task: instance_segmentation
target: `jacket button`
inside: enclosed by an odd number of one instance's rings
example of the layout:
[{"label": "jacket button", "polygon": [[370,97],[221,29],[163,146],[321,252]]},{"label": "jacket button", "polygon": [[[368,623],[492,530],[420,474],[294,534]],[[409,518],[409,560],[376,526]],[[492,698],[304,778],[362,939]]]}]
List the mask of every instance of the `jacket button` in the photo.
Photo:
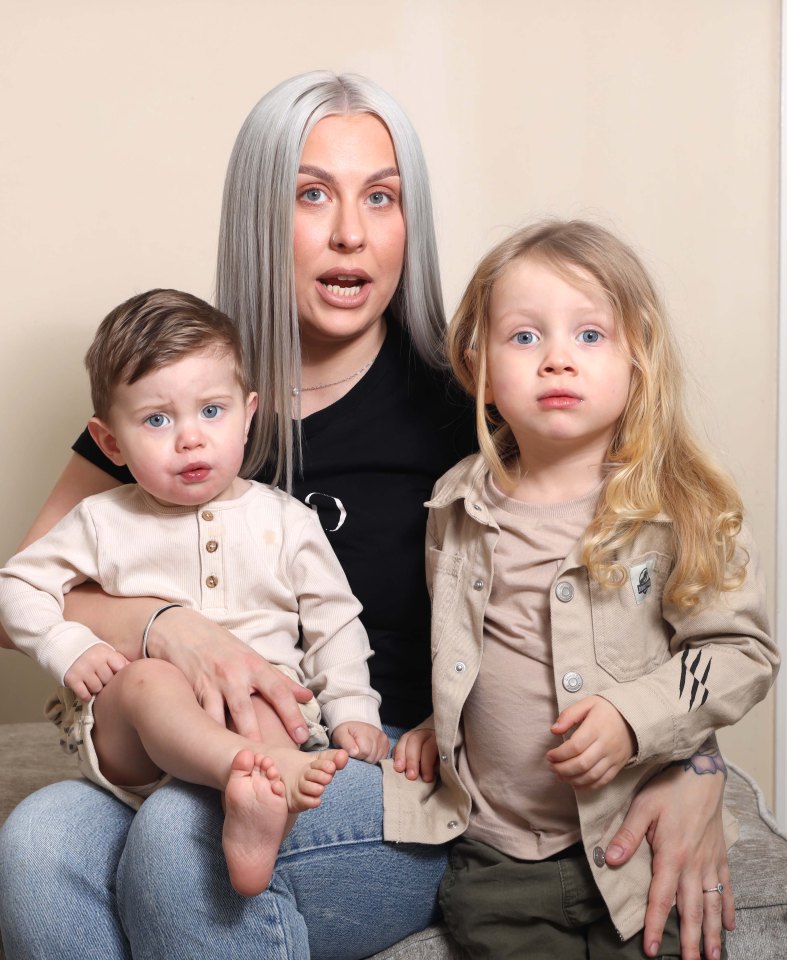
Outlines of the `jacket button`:
[{"label": "jacket button", "polygon": [[593,851],[593,858],[594,862],[597,867],[603,867],[605,864],[605,854],[604,850],[600,846],[596,846]]},{"label": "jacket button", "polygon": [[206,578],[205,583],[208,588],[215,588],[218,584],[218,579],[215,575],[211,575]]},{"label": "jacket button", "polygon": [[466,669],[466,665],[463,661],[459,661],[455,663],[454,668],[455,672],[459,673],[463,673]]},{"label": "jacket button", "polygon": [[447,760],[447,756],[446,754],[442,754],[441,753],[440,758],[442,762],[446,762]]},{"label": "jacket button", "polygon": [[572,693],[579,691],[583,685],[583,677],[578,673],[573,671],[569,671],[562,677],[562,684],[565,690]]},{"label": "jacket button", "polygon": [[480,579],[477,579],[473,584],[473,588],[478,591],[484,588],[484,581]]},{"label": "jacket button", "polygon": [[209,522],[214,519],[214,514],[208,510],[204,510],[201,515],[203,520]]},{"label": "jacket button", "polygon": [[452,830],[457,828],[458,824],[458,822],[454,820],[450,820],[447,824],[447,828]]},{"label": "jacket button", "polygon": [[211,540],[206,543],[206,549],[208,553],[213,553],[217,550],[219,545],[217,541]]},{"label": "jacket button", "polygon": [[474,510],[479,511],[481,511],[481,506],[478,504],[473,504],[473,506]]},{"label": "jacket button", "polygon": [[572,600],[574,595],[574,587],[569,581],[561,581],[556,585],[555,592],[558,599],[563,602],[568,602]]}]

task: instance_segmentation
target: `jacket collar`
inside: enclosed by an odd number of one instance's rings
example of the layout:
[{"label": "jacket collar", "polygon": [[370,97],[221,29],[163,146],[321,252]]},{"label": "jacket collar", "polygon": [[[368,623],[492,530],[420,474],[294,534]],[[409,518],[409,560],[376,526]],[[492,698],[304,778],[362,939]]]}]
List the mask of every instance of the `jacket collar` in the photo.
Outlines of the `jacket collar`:
[{"label": "jacket collar", "polygon": [[432,499],[426,502],[425,507],[432,509],[445,508],[458,500],[464,500],[465,509],[469,516],[485,524],[490,522],[487,506],[483,494],[483,489],[488,470],[487,466],[481,454],[474,454],[463,459],[440,479],[434,489]]},{"label": "jacket collar", "polygon": [[[490,519],[486,503],[483,495],[485,479],[488,473],[488,468],[481,453],[464,458],[438,481],[432,499],[426,502],[425,507],[434,509],[445,508],[460,499],[464,499],[466,512],[474,519],[485,524],[490,524]],[[646,523],[671,524],[671,518],[662,511],[653,517],[647,519]]]}]

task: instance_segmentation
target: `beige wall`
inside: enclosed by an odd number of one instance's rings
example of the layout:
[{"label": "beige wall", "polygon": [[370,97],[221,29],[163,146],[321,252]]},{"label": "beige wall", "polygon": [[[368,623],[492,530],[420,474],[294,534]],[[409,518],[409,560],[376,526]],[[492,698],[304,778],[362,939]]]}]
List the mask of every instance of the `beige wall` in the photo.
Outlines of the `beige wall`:
[{"label": "beige wall", "polygon": [[[665,291],[695,383],[691,396],[708,436],[741,484],[771,583],[774,567],[777,175],[779,11],[778,0],[593,0],[406,0],[385,4],[368,0],[288,0],[136,0],[125,4],[85,0],[3,0],[0,39],[2,160],[0,261],[3,269],[0,374],[6,397],[2,431],[0,555],[11,553],[64,463],[70,442],[90,412],[81,358],[99,319],[119,300],[155,285],[179,286],[210,297],[223,170],[237,129],[258,96],[286,75],[319,66],[369,73],[402,101],[421,133],[432,175],[448,308],[453,307],[477,257],[512,227],[543,213],[597,217],[637,244]],[[773,780],[773,707],[769,701],[722,739],[728,754],[752,771],[770,793]],[[49,683],[19,654],[0,653],[0,721],[34,719]]]}]

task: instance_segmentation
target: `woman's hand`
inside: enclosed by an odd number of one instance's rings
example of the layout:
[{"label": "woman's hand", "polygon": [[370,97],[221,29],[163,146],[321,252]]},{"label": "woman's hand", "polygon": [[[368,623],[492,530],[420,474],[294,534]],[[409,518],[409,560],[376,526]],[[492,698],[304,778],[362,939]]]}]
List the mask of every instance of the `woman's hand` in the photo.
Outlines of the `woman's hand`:
[{"label": "woman's hand", "polygon": [[[672,765],[647,784],[635,798],[621,827],[606,849],[606,861],[611,867],[626,863],[646,836],[653,850],[653,876],[650,888],[643,936],[646,955],[657,956],[667,916],[676,900],[680,918],[681,960],[700,960],[699,942],[702,937],[706,959],[717,960],[721,956],[720,939],[721,928],[730,931],[735,928],[735,911],[721,816],[726,768],[715,741],[712,737],[691,759]],[[715,887],[723,883],[723,893],[702,893]]]},{"label": "woman's hand", "polygon": [[307,703],[312,697],[312,692],[286,677],[251,648],[225,629],[194,611],[178,607],[166,611],[154,621],[148,636],[148,651],[151,656],[166,660],[179,668],[188,680],[204,710],[215,720],[223,725],[228,711],[238,734],[259,740],[259,731],[251,696],[256,692],[275,710],[293,740],[300,744],[308,740],[308,732],[297,703]]},{"label": "woman's hand", "polygon": [[408,780],[416,780],[420,774],[423,781],[428,783],[434,781],[437,771],[438,755],[436,737],[433,729],[417,728],[404,734],[397,743],[393,752],[394,769],[398,772],[403,772]]}]

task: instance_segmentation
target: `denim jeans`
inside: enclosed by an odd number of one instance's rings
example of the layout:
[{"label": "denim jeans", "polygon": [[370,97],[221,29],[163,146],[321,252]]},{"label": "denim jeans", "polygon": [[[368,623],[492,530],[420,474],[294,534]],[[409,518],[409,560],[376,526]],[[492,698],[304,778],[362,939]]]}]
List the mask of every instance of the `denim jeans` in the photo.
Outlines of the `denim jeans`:
[{"label": "denim jeans", "polygon": [[173,781],[146,800],[137,816],[113,797],[85,781],[69,781],[44,788],[21,803],[0,832],[0,925],[8,960],[50,960],[65,953],[89,960],[178,960],[182,958],[232,960],[361,960],[437,920],[437,893],[446,861],[446,848],[382,842],[382,774],[378,767],[352,760],[335,778],[318,809],[301,814],[282,846],[270,890],[255,898],[242,898],[230,888],[221,847],[222,816],[218,792]]}]

